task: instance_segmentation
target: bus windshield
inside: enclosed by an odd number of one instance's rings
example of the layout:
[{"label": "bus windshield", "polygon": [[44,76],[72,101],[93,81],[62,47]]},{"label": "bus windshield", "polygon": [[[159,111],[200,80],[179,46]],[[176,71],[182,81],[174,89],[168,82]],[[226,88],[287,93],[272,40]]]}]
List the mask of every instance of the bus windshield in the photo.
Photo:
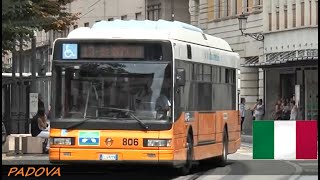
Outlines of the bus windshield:
[{"label": "bus windshield", "polygon": [[[133,114],[140,120],[168,120],[171,118],[172,88],[172,71],[170,63],[140,63],[136,62],[132,63],[101,63],[83,63],[76,65],[64,65],[62,66],[56,65],[55,69],[57,75],[56,86],[61,86],[60,92],[56,92],[56,105],[57,103],[56,117],[66,119],[92,118],[103,119],[132,119],[131,114]],[[127,113],[129,110],[130,114]]]}]

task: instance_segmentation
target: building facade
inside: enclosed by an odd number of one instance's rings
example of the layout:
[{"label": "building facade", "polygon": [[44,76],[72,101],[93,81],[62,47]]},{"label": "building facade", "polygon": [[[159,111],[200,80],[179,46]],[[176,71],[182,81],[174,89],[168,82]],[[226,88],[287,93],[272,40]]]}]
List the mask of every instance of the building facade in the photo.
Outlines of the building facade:
[{"label": "building facade", "polygon": [[266,118],[270,119],[275,109],[275,102],[281,98],[288,99],[294,97],[299,109],[298,119],[309,120],[318,120],[318,0],[265,0],[263,8],[263,30],[265,38],[264,43],[264,57],[262,62],[251,62],[242,65],[246,67],[262,68],[265,75],[264,82],[266,87],[265,92]]},{"label": "building facade", "polygon": [[[251,108],[255,103],[258,98],[263,99],[265,106],[265,114],[264,119],[273,119],[273,115],[276,101],[281,98],[287,99],[292,98],[296,100],[299,107],[299,114],[298,119],[318,119],[318,29],[318,0],[190,0],[191,23],[201,28],[207,33],[224,39],[230,44],[234,51],[239,53],[241,57],[240,96],[245,98],[247,102],[247,108]],[[248,19],[246,33],[261,33],[265,36],[263,41],[258,41],[250,37],[242,35],[239,29],[239,25],[238,16],[243,13]],[[245,131],[250,134],[252,129],[251,114],[249,110],[244,125]]]},{"label": "building facade", "polygon": [[[190,0],[190,5],[189,9],[191,14],[191,24],[199,27],[208,34],[222,38],[227,41],[235,52],[239,53],[241,58],[240,63],[242,64],[254,60],[263,61],[264,54],[263,49],[263,42],[247,37],[242,35],[239,29],[239,22],[238,17],[243,13],[248,17],[247,28],[246,32],[249,33],[254,32],[254,33],[263,31],[263,18],[262,7],[264,2],[261,0]],[[239,98],[242,97],[246,99],[247,109],[253,107],[257,99],[263,99],[264,95],[263,70],[258,68],[254,68],[240,67],[240,87]],[[244,130],[247,133],[251,133],[252,129],[251,127],[252,123],[251,119],[252,117],[250,111],[247,112],[247,117],[244,124]]]},{"label": "building facade", "polygon": [[81,13],[80,18],[75,26],[70,28],[70,30],[74,29],[78,27],[92,27],[93,24],[102,20],[111,21],[118,19],[125,20],[152,20],[156,21],[160,19],[172,21],[170,20],[182,21],[180,22],[190,23],[189,0],[129,0],[131,1],[123,0],[106,0],[96,1],[80,0],[76,0],[69,4],[68,8],[69,12],[76,13]]},{"label": "building facade", "polygon": [[191,20],[190,16],[189,7],[189,0],[146,0],[146,10],[147,14],[146,19],[151,20],[157,20],[161,19],[171,21],[173,20],[182,22],[190,24],[190,20]]},{"label": "building facade", "polygon": [[[28,133],[30,132],[29,100],[29,93],[33,91],[31,89],[32,81],[31,77],[32,61],[33,61],[32,56],[31,43],[28,43],[21,52],[19,47],[16,48],[17,52],[10,52],[6,55],[2,57],[2,62],[6,67],[2,73],[2,119],[9,134],[15,134]],[[50,97],[51,85],[50,76],[46,76],[51,70],[51,46],[54,38],[61,37],[61,33],[57,33],[52,31],[47,33],[43,32],[37,32],[36,43],[36,59],[34,59],[36,65],[35,70],[37,75],[35,83],[36,87],[36,93],[41,93],[42,95],[46,111],[47,111],[50,103]]]},{"label": "building facade", "polygon": [[69,12],[74,13],[81,13],[80,18],[77,23],[74,27],[70,27],[70,31],[78,27],[92,27],[93,24],[102,20],[111,21],[118,19],[125,20],[129,20],[133,19],[138,20],[145,20],[146,16],[146,5],[145,0],[129,0],[131,1],[123,0],[103,0],[99,1],[89,0],[76,0],[69,4],[68,8]]}]

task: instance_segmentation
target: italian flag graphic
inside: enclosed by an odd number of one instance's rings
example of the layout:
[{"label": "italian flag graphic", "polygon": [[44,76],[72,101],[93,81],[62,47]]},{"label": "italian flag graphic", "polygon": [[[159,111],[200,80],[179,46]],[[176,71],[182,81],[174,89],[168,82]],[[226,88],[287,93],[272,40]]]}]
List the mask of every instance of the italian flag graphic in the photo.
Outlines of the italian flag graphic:
[{"label": "italian flag graphic", "polygon": [[317,121],[312,120],[298,121],[271,121],[264,120],[260,121],[253,121],[253,159],[271,159],[286,160],[309,159],[317,159]]}]

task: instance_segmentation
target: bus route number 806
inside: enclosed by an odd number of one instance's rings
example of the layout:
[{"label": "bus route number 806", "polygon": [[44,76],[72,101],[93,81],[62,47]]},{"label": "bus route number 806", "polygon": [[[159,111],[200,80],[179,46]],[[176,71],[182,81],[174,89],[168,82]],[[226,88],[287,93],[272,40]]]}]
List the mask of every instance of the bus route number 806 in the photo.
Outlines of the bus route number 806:
[{"label": "bus route number 806", "polygon": [[131,139],[133,138],[130,138],[126,139],[128,138],[123,138],[122,144],[124,145],[122,146],[130,146],[135,145],[133,146],[138,146],[139,142],[138,144],[138,139],[137,138]]}]

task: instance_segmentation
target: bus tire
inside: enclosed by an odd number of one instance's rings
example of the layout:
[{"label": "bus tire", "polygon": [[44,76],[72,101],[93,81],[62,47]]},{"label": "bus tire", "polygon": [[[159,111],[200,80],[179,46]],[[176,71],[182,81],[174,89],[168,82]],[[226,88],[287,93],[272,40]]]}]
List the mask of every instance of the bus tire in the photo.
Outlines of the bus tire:
[{"label": "bus tire", "polygon": [[178,168],[178,171],[179,175],[187,175],[191,173],[191,171],[193,164],[193,138],[191,134],[190,133],[187,137],[187,157],[186,162],[183,166],[183,167]]},{"label": "bus tire", "polygon": [[219,158],[218,161],[218,165],[221,166],[225,166],[227,164],[228,148],[228,136],[226,131],[225,129],[223,136],[223,145],[222,154]]}]

